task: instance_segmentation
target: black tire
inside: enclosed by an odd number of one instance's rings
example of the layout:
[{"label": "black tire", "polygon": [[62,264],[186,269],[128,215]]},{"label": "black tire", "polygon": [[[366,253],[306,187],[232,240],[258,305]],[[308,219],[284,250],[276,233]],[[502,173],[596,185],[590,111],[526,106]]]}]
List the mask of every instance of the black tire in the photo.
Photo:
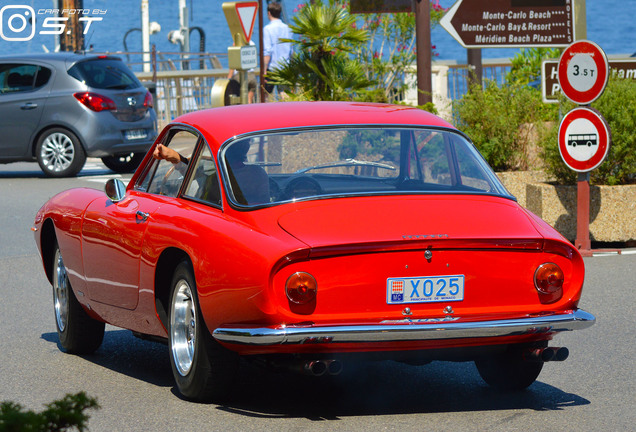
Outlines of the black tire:
[{"label": "black tire", "polygon": [[53,128],[44,132],[40,137],[37,142],[35,155],[40,167],[45,174],[50,177],[69,177],[77,175],[84,166],[86,159],[86,155],[76,135],[66,129],[60,128]]},{"label": "black tire", "polygon": [[511,347],[506,352],[496,355],[475,360],[476,367],[483,380],[489,385],[500,390],[510,391],[523,390],[532,384],[538,377],[543,367],[543,362],[524,360],[521,347]]},{"label": "black tire", "polygon": [[129,173],[134,172],[142,161],[145,155],[144,153],[130,153],[126,154],[118,155],[106,157],[101,158],[101,159],[105,166],[112,170],[118,173]]},{"label": "black tire", "polygon": [[169,314],[170,318],[169,333],[169,353],[172,370],[178,390],[186,399],[202,402],[223,400],[228,394],[238,367],[238,355],[226,349],[215,341],[208,330],[201,314],[192,267],[188,260],[184,260],[176,268],[171,285],[172,289]]},{"label": "black tire", "polygon": [[71,354],[90,354],[97,350],[103,341],[105,324],[88,316],[78,301],[72,289],[59,247],[56,243],[52,266],[52,282],[54,307],[56,327],[62,350]]}]

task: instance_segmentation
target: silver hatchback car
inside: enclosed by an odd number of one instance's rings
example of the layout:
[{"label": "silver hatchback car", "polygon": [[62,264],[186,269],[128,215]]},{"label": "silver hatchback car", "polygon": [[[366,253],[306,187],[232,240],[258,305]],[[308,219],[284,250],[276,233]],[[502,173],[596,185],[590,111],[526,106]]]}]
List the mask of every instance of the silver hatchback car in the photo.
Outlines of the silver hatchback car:
[{"label": "silver hatchback car", "polygon": [[82,169],[87,157],[99,157],[109,169],[119,172],[130,172],[137,167],[158,134],[152,95],[118,57],[62,53],[43,54],[0,57],[0,163],[37,160],[44,173],[52,177],[74,176]]}]

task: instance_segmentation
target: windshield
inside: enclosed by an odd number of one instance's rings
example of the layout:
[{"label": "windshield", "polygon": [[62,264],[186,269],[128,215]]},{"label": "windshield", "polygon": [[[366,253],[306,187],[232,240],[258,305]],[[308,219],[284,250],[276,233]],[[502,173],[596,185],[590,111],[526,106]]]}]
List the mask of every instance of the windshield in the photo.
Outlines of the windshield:
[{"label": "windshield", "polygon": [[264,134],[236,140],[224,148],[222,155],[230,199],[237,205],[252,206],[332,196],[445,193],[465,193],[494,194],[511,197],[471,143],[458,132],[430,128],[360,127],[354,128],[331,128]]}]

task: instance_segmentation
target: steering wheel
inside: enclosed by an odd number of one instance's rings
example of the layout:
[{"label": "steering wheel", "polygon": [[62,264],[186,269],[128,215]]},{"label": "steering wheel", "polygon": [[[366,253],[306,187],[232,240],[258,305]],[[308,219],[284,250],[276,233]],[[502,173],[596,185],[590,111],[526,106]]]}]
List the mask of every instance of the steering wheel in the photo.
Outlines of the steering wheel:
[{"label": "steering wheel", "polygon": [[269,188],[270,202],[274,202],[278,201],[281,197],[281,190],[277,182],[270,177],[269,180]]},{"label": "steering wheel", "polygon": [[308,177],[299,177],[290,181],[285,188],[283,195],[286,199],[294,199],[313,196],[320,195],[322,194],[322,189],[315,179]]},{"label": "steering wheel", "polygon": [[166,173],[161,180],[159,188],[159,194],[162,195],[168,196],[172,196],[170,193],[170,186],[168,182],[169,179],[176,169],[174,164]]}]

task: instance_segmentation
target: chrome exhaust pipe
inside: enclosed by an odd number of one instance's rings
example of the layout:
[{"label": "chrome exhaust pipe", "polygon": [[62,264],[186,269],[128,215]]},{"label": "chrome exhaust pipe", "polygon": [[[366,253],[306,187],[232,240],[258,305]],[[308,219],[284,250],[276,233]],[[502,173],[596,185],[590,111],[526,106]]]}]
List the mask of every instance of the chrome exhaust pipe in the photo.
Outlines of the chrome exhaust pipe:
[{"label": "chrome exhaust pipe", "polygon": [[543,348],[539,348],[531,349],[525,352],[523,356],[525,360],[530,361],[540,362],[559,361],[563,361],[567,359],[569,355],[569,350],[564,347],[547,347]]},{"label": "chrome exhaust pipe", "polygon": [[551,360],[552,361],[562,361],[566,360],[569,356],[569,352],[568,348],[564,347],[549,347],[545,349],[547,350],[551,350],[553,353]]},{"label": "chrome exhaust pipe", "polygon": [[338,375],[342,372],[343,368],[342,362],[338,360],[328,360],[326,361],[327,367],[327,372],[331,375]]},{"label": "chrome exhaust pipe", "polygon": [[548,362],[552,360],[554,356],[554,351],[546,347],[547,348],[539,348],[531,349],[525,352],[523,358],[528,361],[539,362]]},{"label": "chrome exhaust pipe", "polygon": [[323,361],[319,360],[312,360],[304,363],[303,370],[307,373],[314,376],[322,376],[327,372],[328,368],[327,364]]}]

